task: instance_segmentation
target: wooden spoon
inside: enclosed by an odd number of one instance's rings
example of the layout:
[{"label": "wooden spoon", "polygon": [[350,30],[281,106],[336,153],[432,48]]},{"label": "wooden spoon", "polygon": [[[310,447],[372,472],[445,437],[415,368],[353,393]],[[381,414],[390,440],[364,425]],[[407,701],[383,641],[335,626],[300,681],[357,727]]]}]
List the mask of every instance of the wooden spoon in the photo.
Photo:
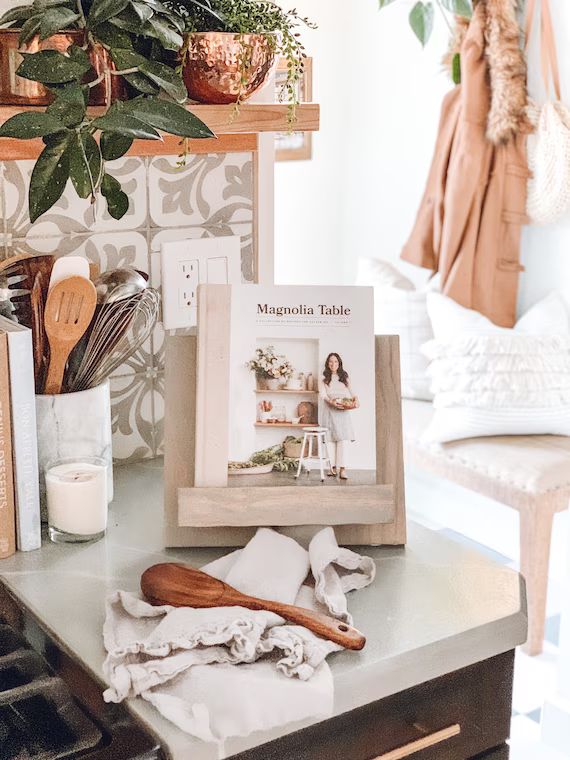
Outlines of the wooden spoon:
[{"label": "wooden spoon", "polygon": [[148,568],[141,576],[141,590],[151,605],[185,606],[199,608],[238,606],[257,611],[264,610],[276,613],[290,622],[303,626],[322,638],[335,642],[347,649],[361,650],[367,641],[359,631],[345,623],[318,612],[274,601],[261,599],[245,595],[227,584],[187,565],[176,563],[161,563]]},{"label": "wooden spoon", "polygon": [[50,358],[44,390],[44,394],[60,394],[66,365],[70,353],[88,328],[95,311],[97,296],[95,287],[91,281],[83,277],[75,276],[58,282],[49,292],[45,306],[44,315],[45,330],[50,347]]}]

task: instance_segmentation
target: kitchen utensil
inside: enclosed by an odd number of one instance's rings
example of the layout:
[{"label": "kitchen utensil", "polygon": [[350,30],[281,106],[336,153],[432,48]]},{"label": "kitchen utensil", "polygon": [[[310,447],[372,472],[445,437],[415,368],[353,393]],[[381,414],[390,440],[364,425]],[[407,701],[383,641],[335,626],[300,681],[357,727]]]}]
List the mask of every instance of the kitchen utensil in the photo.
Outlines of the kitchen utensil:
[{"label": "kitchen utensil", "polygon": [[82,277],[71,277],[56,284],[48,294],[44,314],[45,331],[50,345],[50,357],[44,391],[47,394],[56,394],[61,392],[65,368],[70,352],[80,339],[88,327],[94,314],[96,303],[96,289],[91,281]]},{"label": "kitchen utensil", "polygon": [[123,267],[104,272],[98,276],[94,283],[97,290],[97,303],[100,304],[106,303],[107,304],[116,302],[140,293],[147,287],[147,281],[142,273],[130,267]]},{"label": "kitchen utensil", "polygon": [[89,261],[85,258],[81,256],[62,256],[54,261],[50,278],[48,292],[60,281],[73,276],[78,276],[90,279],[90,274]]},{"label": "kitchen utensil", "polygon": [[151,605],[187,606],[200,608],[238,606],[253,610],[265,610],[273,612],[291,622],[305,627],[317,635],[334,642],[348,649],[359,650],[364,647],[366,639],[359,631],[343,622],[318,612],[274,601],[256,598],[243,594],[229,585],[190,566],[179,563],[161,563],[150,567],[141,575],[141,590]]},{"label": "kitchen utensil", "polygon": [[6,292],[12,305],[12,318],[33,330],[33,321],[31,301],[31,293],[36,276],[40,271],[42,274],[42,293],[44,300],[47,296],[47,290],[52,268],[54,263],[54,256],[50,255],[33,256],[29,254],[19,254],[0,262],[0,285],[6,288]]},{"label": "kitchen utensil", "polygon": [[36,387],[36,392],[40,392],[43,385],[43,377],[45,366],[45,358],[46,354],[44,322],[43,274],[40,270],[36,275],[30,296],[32,315],[32,333],[35,383]]},{"label": "kitchen utensil", "polygon": [[159,297],[157,291],[151,288],[147,288],[141,293],[116,302],[102,305],[93,325],[90,336],[78,369],[73,376],[69,378],[68,387],[70,391],[78,391],[93,387],[109,377],[111,373],[125,362],[144,342],[150,335],[158,317]]}]

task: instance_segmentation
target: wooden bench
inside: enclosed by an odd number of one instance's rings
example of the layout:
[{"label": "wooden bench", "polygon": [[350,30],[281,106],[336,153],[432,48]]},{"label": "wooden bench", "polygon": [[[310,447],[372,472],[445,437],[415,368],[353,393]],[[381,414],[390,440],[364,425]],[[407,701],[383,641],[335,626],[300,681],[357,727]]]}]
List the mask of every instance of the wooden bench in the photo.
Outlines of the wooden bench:
[{"label": "wooden bench", "polygon": [[543,646],[551,537],[554,513],[567,509],[570,499],[570,438],[559,436],[506,436],[468,439],[444,444],[427,444],[421,441],[421,435],[428,425],[432,412],[432,403],[407,399],[403,402],[405,462],[495,500],[518,511],[520,528],[520,569],[526,581],[529,623],[528,638],[523,650],[530,655],[540,654]]}]

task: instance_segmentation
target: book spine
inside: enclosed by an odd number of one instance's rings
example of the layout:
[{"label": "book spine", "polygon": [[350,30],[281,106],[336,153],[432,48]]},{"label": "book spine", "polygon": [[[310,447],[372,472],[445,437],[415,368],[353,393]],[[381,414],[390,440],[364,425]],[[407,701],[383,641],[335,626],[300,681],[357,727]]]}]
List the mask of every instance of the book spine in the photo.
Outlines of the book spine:
[{"label": "book spine", "polygon": [[15,541],[16,537],[15,524],[15,501],[13,471],[10,406],[10,389],[7,334],[0,332],[0,559],[6,558],[15,553]]},{"label": "book spine", "polygon": [[16,523],[17,547],[22,551],[34,550],[41,546],[41,528],[39,494],[39,478],[33,358],[31,331],[7,332],[8,339],[12,420],[12,429],[14,473],[16,500]]}]

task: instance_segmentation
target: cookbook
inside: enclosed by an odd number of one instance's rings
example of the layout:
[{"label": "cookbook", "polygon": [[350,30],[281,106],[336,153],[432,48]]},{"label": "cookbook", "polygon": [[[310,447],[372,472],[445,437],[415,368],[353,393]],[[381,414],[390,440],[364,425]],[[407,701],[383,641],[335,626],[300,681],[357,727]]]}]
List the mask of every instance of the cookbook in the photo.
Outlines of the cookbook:
[{"label": "cookbook", "polygon": [[0,315],[0,331],[7,336],[11,407],[12,439],[16,516],[17,548],[22,551],[34,550],[41,546],[41,532],[39,494],[39,476],[37,442],[34,374],[31,330]]},{"label": "cookbook", "polygon": [[[373,288],[362,287],[337,287],[238,285],[231,287],[228,355],[229,359],[228,408],[228,485],[267,485],[320,484],[321,458],[329,486],[340,473],[345,480],[362,485],[375,482],[376,450],[375,364]],[[311,451],[304,433],[321,432],[323,436],[314,435]],[[246,482],[236,475],[251,475]],[[198,323],[198,331],[207,329]]]}]

